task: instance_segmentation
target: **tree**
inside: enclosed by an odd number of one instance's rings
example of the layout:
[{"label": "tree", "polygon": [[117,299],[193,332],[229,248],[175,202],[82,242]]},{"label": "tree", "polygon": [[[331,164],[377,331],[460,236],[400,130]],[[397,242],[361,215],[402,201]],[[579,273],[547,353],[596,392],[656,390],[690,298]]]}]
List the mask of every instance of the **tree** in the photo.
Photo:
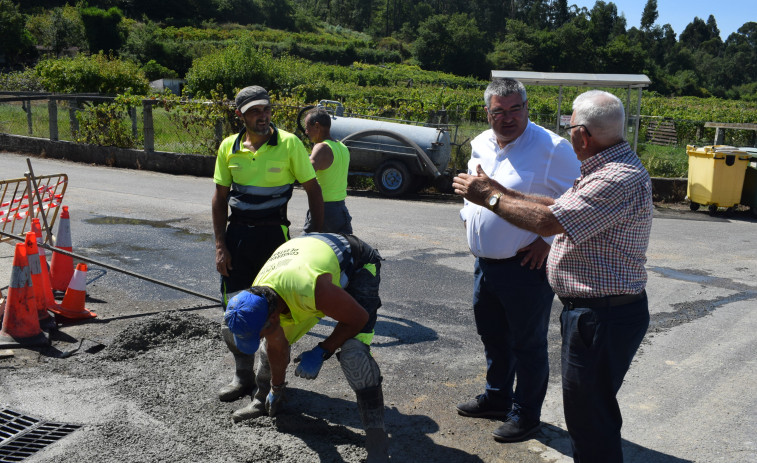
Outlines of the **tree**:
[{"label": "tree", "polygon": [[2,41],[0,41],[0,55],[4,55],[9,61],[14,61],[19,55],[32,50],[33,40],[28,30],[24,27],[25,23],[25,17],[19,12],[19,7],[10,0],[0,0],[0,37],[2,37]]},{"label": "tree", "polygon": [[571,16],[569,11],[568,6],[567,0],[556,0],[551,3],[550,16],[550,23],[553,28],[559,28],[570,20]]},{"label": "tree", "polygon": [[590,10],[590,26],[592,39],[597,46],[605,46],[614,36],[625,33],[626,22],[624,17],[617,14],[617,7],[613,2],[607,3],[601,0],[597,0],[594,7]]},{"label": "tree", "polygon": [[267,26],[273,28],[291,30],[294,26],[294,8],[290,0],[256,0],[256,4],[264,19],[263,23]]},{"label": "tree", "polygon": [[711,38],[711,34],[710,30],[702,19],[695,17],[691,23],[689,23],[679,37],[679,43],[687,48],[693,50],[699,47],[702,43]]},{"label": "tree", "polygon": [[485,34],[479,31],[475,20],[464,14],[456,14],[449,16],[440,14],[432,16],[420,24],[418,37],[414,43],[413,50],[413,56],[424,69],[443,71],[463,76],[477,76],[482,77],[488,73],[486,63],[485,53],[489,47]]},{"label": "tree", "polygon": [[650,31],[659,16],[657,9],[657,0],[648,0],[643,10],[641,17],[641,30],[646,31]]},{"label": "tree", "polygon": [[27,27],[36,40],[37,44],[49,49],[55,57],[60,56],[66,49],[73,48],[84,50],[88,49],[84,26],[78,8],[67,5],[63,7],[57,7],[42,14],[31,16],[27,22]]},{"label": "tree", "polygon": [[120,28],[123,15],[120,9],[113,7],[107,10],[108,11],[95,7],[89,7],[81,9],[81,16],[89,46],[90,52],[95,53],[100,51],[111,52],[116,52],[121,48],[123,41],[122,33]]}]

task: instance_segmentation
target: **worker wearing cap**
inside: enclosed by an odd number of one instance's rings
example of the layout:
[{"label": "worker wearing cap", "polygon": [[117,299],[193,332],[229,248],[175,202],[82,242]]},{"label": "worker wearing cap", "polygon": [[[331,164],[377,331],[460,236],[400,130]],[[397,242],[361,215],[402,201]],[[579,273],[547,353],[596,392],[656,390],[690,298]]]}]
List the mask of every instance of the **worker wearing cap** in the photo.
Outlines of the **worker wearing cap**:
[{"label": "worker wearing cap", "polygon": [[[323,201],[321,191],[304,145],[296,136],[278,128],[271,123],[271,105],[268,93],[260,85],[243,88],[236,96],[236,115],[244,122],[244,128],[240,133],[228,137],[221,142],[218,150],[214,176],[216,187],[212,200],[212,216],[216,250],[216,269],[221,275],[221,290],[224,304],[237,292],[249,288],[259,270],[277,247],[289,238],[287,204],[292,195],[294,182],[299,182],[307,194],[314,229],[319,231],[323,220]],[[219,391],[220,401],[234,401],[251,392],[255,386],[253,366],[254,356],[242,353],[236,347],[227,329],[222,329],[222,334],[235,359],[235,375],[231,383]]]},{"label": "worker wearing cap", "polygon": [[[310,157],[311,163],[315,170],[317,179],[322,190],[324,202],[324,221],[323,232],[343,233],[352,234],[351,217],[345,203],[350,156],[347,146],[331,137],[331,116],[323,107],[317,107],[309,110],[305,118],[305,133],[314,145]],[[315,231],[310,211],[308,211],[304,228],[305,233]]]},{"label": "worker wearing cap", "polygon": [[352,235],[316,233],[302,235],[281,245],[262,268],[249,291],[240,293],[229,301],[224,319],[239,350],[252,356],[260,348],[261,354],[256,372],[257,390],[250,405],[234,412],[232,417],[235,422],[266,414],[274,417],[285,399],[286,369],[290,359],[290,346],[298,341],[326,315],[337,322],[335,328],[325,339],[297,357],[295,375],[308,379],[316,379],[323,363],[335,353],[350,387],[355,391],[361,420],[367,435],[368,462],[385,462],[388,457],[388,446],[384,423],[384,407],[380,369],[369,351],[380,303],[379,292],[381,257],[377,251]]}]

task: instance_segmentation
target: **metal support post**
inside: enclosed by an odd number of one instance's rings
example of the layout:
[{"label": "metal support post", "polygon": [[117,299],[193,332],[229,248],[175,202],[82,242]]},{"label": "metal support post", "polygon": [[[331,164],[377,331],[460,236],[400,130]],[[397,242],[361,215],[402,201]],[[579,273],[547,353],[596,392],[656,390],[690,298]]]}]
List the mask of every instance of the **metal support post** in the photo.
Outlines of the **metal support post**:
[{"label": "metal support post", "polygon": [[57,103],[55,99],[51,98],[48,102],[49,128],[49,137],[51,141],[59,141],[58,125],[57,114],[58,114],[57,107]]},{"label": "metal support post", "polygon": [[69,108],[69,113],[71,133],[72,139],[76,140],[79,130],[79,121],[77,115],[79,108],[79,100],[72,100],[73,104]]},{"label": "metal support post", "polygon": [[151,101],[147,100],[143,100],[143,120],[144,128],[143,126],[144,140],[144,152],[150,152],[154,151],[154,131],[153,120],[152,105]]},{"label": "metal support post", "polygon": [[137,116],[136,107],[129,107],[128,109],[128,113],[131,120],[132,132],[134,139],[138,139],[138,133]]},{"label": "metal support post", "polygon": [[559,87],[558,105],[557,110],[557,120],[555,133],[560,134],[561,111],[561,107],[563,96],[563,87],[561,84]]},{"label": "metal support post", "polygon": [[31,100],[23,100],[22,103],[22,108],[26,111],[27,119],[28,131],[28,135],[31,136],[33,135],[33,124],[32,119]]}]

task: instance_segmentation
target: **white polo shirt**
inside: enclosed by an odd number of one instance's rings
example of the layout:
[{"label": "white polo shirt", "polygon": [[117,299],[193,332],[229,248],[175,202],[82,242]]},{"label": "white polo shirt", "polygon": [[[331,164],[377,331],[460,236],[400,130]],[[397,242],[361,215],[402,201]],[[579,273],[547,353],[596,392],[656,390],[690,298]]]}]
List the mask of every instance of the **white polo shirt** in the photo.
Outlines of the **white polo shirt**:
[{"label": "white polo shirt", "polygon": [[[508,188],[527,194],[535,194],[557,198],[570,188],[580,175],[580,164],[569,142],[558,135],[529,121],[523,134],[503,148],[499,147],[492,129],[485,131],[471,141],[472,155],[468,165],[468,174],[476,175],[476,166],[480,164],[486,174]],[[535,241],[538,235],[514,226],[484,207],[476,205],[465,200],[459,216],[466,224],[468,246],[476,257],[502,259],[513,257],[517,251]],[[553,241],[551,237],[544,240],[549,243]]]}]

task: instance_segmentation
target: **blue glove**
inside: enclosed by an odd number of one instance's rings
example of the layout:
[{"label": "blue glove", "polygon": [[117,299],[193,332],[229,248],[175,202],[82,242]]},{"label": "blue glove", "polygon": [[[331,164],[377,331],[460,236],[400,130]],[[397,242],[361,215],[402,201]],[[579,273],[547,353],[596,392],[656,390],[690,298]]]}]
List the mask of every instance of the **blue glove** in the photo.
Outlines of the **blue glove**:
[{"label": "blue glove", "polygon": [[275,416],[285,401],[285,395],[283,385],[277,391],[271,390],[268,394],[266,398],[265,404],[265,408],[269,416],[271,417]]},{"label": "blue glove", "polygon": [[323,362],[332,355],[328,352],[319,345],[308,351],[300,354],[294,361],[295,363],[299,362],[299,364],[295,370],[295,375],[308,379],[315,379],[318,375],[322,366]]}]

